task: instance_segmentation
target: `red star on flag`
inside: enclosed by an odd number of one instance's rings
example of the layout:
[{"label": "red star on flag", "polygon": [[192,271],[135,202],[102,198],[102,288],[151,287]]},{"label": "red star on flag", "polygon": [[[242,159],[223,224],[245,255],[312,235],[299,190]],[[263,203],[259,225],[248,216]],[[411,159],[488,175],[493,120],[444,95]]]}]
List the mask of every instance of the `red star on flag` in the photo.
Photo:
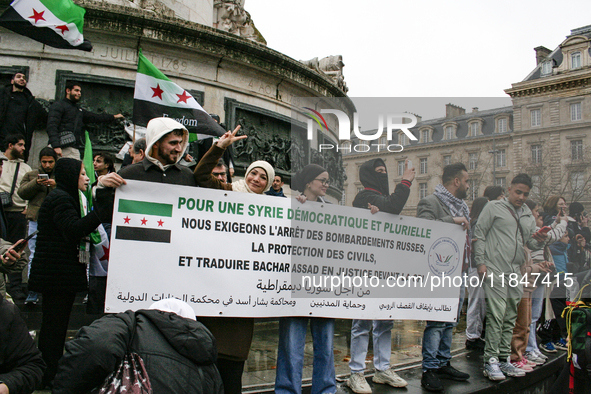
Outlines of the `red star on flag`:
[{"label": "red star on flag", "polygon": [[34,9],[33,8],[34,15],[33,15],[28,18],[32,18],[35,19],[35,23],[36,23],[40,20],[44,20],[45,22],[45,18],[43,18],[43,15],[45,11],[38,12]]},{"label": "red star on flag", "polygon": [[130,223],[130,219],[128,216],[125,218],[124,219],[125,224],[129,224]]},{"label": "red star on flag", "polygon": [[179,97],[179,101],[178,99],[177,103],[182,102],[187,103],[187,100],[193,96],[187,94],[185,90],[184,90],[182,94],[175,94]]},{"label": "red star on flag", "polygon": [[161,220],[160,220],[157,222],[159,227],[161,227],[162,226],[164,222]]},{"label": "red star on flag", "polygon": [[163,91],[159,86],[159,84],[158,83],[156,88],[150,88],[152,89],[154,93],[152,97],[158,97],[161,101],[162,99],[162,95]]},{"label": "red star on flag", "polygon": [[64,35],[65,31],[69,31],[69,29],[66,25],[62,25],[60,26],[56,26],[56,30],[57,29],[61,30],[61,34]]},{"label": "red star on flag", "polygon": [[147,221],[147,219],[145,219],[145,216],[142,220],[141,218],[141,225],[146,225]]},{"label": "red star on flag", "polygon": [[102,247],[104,255],[98,260],[102,261],[104,260],[108,261],[109,259],[110,246],[109,248],[108,248],[103,245]]}]

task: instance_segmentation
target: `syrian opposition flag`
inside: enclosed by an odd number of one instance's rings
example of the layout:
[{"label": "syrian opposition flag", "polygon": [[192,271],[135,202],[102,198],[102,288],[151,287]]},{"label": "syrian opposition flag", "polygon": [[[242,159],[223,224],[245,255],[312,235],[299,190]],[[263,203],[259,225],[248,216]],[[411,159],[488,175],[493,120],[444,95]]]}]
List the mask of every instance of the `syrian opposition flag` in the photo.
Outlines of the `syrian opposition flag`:
[{"label": "syrian opposition flag", "polygon": [[134,200],[120,199],[117,209],[118,212],[126,214],[121,223],[112,223],[115,227],[115,239],[134,241],[149,242],[171,243],[171,231],[169,226],[172,224],[172,212],[173,208],[172,204],[168,204]]},{"label": "syrian opposition flag", "polygon": [[144,127],[152,119],[158,117],[169,117],[184,125],[189,132],[189,143],[197,140],[199,135],[217,137],[224,134],[223,128],[217,124],[192,96],[185,90],[171,81],[144,56],[140,49],[134,96],[133,123]]},{"label": "syrian opposition flag", "polygon": [[23,35],[50,46],[63,49],[78,49],[86,51],[92,51],[91,42],[83,38],[83,26],[85,10],[70,0],[15,0],[0,17],[0,25],[19,34]]}]

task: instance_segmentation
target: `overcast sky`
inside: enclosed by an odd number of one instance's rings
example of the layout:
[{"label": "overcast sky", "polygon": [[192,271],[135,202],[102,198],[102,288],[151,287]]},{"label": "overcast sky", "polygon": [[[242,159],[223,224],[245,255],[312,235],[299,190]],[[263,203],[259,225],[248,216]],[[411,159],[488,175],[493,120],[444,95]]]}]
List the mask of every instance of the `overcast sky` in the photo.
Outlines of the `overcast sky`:
[{"label": "overcast sky", "polygon": [[[524,1],[516,0],[485,1],[465,0],[452,1],[432,0],[387,0],[365,1],[337,0],[246,0],[245,8],[251,15],[256,26],[268,42],[269,47],[298,60],[303,60],[330,55],[342,55],[345,64],[344,73],[350,97],[507,97],[503,90],[525,78],[536,66],[534,47],[543,46],[553,50],[570,34],[570,30],[591,24],[591,2],[584,0],[557,2],[553,0]],[[456,99],[454,103],[470,108],[472,104]]]}]

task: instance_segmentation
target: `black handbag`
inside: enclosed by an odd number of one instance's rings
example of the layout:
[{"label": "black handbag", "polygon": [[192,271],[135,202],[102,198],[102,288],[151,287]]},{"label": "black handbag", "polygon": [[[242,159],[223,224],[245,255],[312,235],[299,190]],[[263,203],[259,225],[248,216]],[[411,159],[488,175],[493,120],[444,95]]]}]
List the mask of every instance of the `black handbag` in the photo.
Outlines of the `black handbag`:
[{"label": "black handbag", "polygon": [[4,191],[0,192],[0,199],[4,208],[8,208],[12,206],[13,204],[12,196],[13,196],[16,185],[19,170],[20,166],[20,162],[17,162],[17,164],[12,184],[10,193]]}]

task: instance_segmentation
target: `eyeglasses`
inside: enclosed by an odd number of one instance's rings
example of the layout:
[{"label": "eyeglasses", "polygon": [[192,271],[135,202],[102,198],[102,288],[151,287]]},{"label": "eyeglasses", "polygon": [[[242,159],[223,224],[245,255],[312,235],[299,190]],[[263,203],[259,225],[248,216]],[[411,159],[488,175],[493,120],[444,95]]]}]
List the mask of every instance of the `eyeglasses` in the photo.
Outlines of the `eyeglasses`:
[{"label": "eyeglasses", "polygon": [[212,175],[217,178],[220,177],[225,177],[223,178],[227,177],[227,173],[225,172],[212,172]]},{"label": "eyeglasses", "polygon": [[330,185],[330,181],[327,179],[320,179],[317,178],[313,180],[317,180],[321,182],[323,186],[328,186]]}]

